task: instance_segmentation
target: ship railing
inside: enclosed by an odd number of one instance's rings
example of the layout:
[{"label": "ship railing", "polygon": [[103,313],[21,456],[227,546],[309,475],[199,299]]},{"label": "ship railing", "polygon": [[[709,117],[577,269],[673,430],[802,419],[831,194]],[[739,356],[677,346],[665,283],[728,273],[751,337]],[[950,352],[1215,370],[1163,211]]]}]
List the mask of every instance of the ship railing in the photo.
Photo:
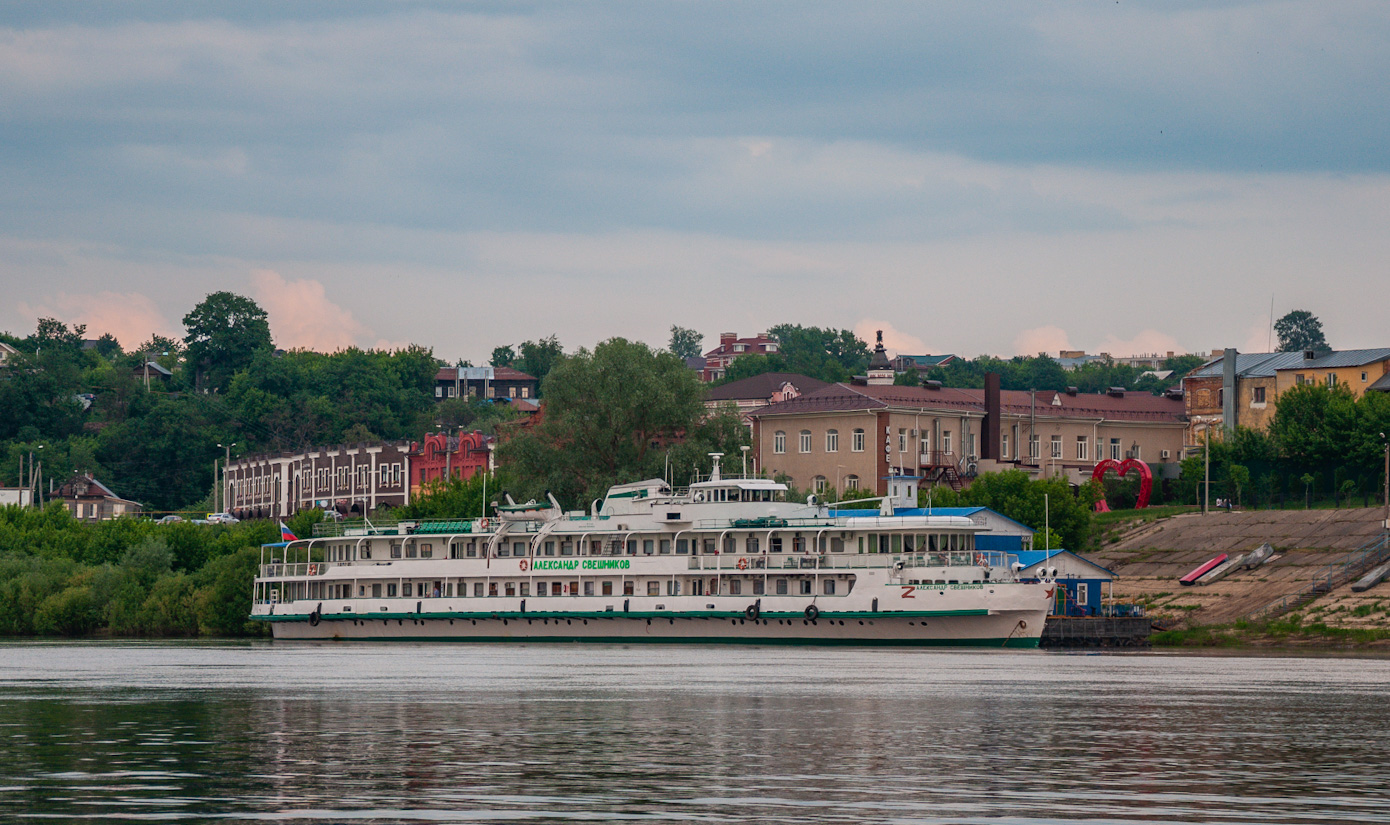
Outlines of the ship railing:
[{"label": "ship railing", "polygon": [[373,519],[369,521],[358,519],[339,521],[323,521],[314,524],[312,536],[316,538],[329,538],[378,535],[394,535],[399,532],[401,523],[398,519]]},{"label": "ship railing", "polygon": [[946,551],[940,552],[881,554],[807,554],[803,553],[746,555],[734,554],[700,555],[688,558],[688,568],[694,570],[736,571],[741,570],[799,570],[873,568],[921,568],[984,567],[1009,570],[1017,557],[1001,551]]},{"label": "ship railing", "polygon": [[300,562],[298,563],[280,563],[264,564],[259,566],[259,578],[274,578],[312,576],[320,576],[338,564],[331,562]]}]

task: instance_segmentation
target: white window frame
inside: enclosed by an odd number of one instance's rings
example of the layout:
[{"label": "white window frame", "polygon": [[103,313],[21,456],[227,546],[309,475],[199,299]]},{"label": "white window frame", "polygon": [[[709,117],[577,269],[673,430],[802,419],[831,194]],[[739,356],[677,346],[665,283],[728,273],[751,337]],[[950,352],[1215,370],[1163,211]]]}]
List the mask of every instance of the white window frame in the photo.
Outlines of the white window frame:
[{"label": "white window frame", "polygon": [[773,450],[774,454],[785,454],[786,450],[786,432],[778,430],[774,433]]},{"label": "white window frame", "polygon": [[865,449],[865,431],[861,428],[855,428],[852,432],[851,448],[852,452],[863,452]]},{"label": "white window frame", "polygon": [[812,444],[813,438],[810,430],[802,430],[799,434],[799,452],[806,455],[812,451]]},{"label": "white window frame", "polygon": [[1050,457],[1053,459],[1062,459],[1062,435],[1052,435],[1050,438]]},{"label": "white window frame", "polygon": [[838,452],[838,429],[829,429],[826,433],[826,453],[832,453]]},{"label": "white window frame", "polygon": [[1088,460],[1088,442],[1085,436],[1078,436],[1076,443],[1076,456],[1077,460]]}]

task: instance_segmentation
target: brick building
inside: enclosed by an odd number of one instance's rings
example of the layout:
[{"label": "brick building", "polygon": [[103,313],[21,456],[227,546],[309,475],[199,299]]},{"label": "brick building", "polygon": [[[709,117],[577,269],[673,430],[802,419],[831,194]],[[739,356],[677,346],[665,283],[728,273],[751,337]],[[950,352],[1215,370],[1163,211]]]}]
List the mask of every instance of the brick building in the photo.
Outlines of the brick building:
[{"label": "brick building", "polygon": [[410,493],[414,496],[427,483],[450,477],[466,480],[481,472],[490,471],[493,439],[477,431],[448,435],[441,433],[426,434],[422,442],[412,442],[409,452]]},{"label": "brick building", "polygon": [[312,449],[306,452],[253,455],[234,460],[224,471],[225,510],[241,518],[283,518],[305,509],[317,508],[335,511],[345,515],[366,515],[381,506],[402,506],[409,501],[409,444],[405,442],[374,442]]},{"label": "brick building", "polygon": [[1036,475],[1063,475],[1076,484],[1086,480],[1099,459],[1132,457],[1155,465],[1179,461],[1185,430],[1183,402],[1176,394],[1160,396],[1118,390],[1106,394],[1000,391],[996,379],[987,390],[897,386],[885,383],[838,384],[751,412],[756,469],[772,474],[787,474],[798,487],[814,490],[872,489],[886,495],[888,476],[909,475],[959,488],[977,473],[1018,467]]},{"label": "brick building", "polygon": [[765,333],[749,338],[739,338],[735,332],[721,333],[719,346],[704,354],[704,365],[701,375],[703,381],[710,382],[723,378],[728,367],[739,357],[749,354],[771,354],[779,351],[777,340]]}]

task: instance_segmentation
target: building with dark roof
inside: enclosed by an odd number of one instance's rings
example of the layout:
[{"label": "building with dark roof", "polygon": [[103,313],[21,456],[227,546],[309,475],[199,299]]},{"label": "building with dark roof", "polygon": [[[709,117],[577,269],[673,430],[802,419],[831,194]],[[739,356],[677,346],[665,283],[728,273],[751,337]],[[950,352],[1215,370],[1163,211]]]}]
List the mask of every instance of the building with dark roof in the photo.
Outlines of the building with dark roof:
[{"label": "building with dark roof", "polygon": [[959,487],[977,472],[1017,467],[1038,475],[1062,475],[1076,483],[1086,480],[1098,460],[1134,458],[1156,464],[1177,462],[1184,442],[1185,420],[1183,401],[1178,393],[1161,396],[1116,390],[1103,394],[1001,391],[996,378],[987,389],[904,386],[889,384],[837,384],[750,412],[754,425],[753,448],[758,470],[789,476],[797,486],[817,490],[874,489],[885,495],[888,476],[910,474]]},{"label": "building with dark roof", "polygon": [[745,422],[751,426],[751,420],[746,417],[747,412],[775,403],[780,403],[829,386],[826,382],[796,373],[765,373],[709,389],[705,398],[705,406],[712,411],[733,405],[745,418]]},{"label": "building with dark roof", "polygon": [[944,354],[942,355],[898,355],[892,359],[891,364],[896,373],[901,373],[914,371],[924,373],[935,367],[943,367],[958,359],[955,354]]},{"label": "building with dark roof", "polygon": [[1183,385],[1188,423],[1187,445],[1196,446],[1204,441],[1207,428],[1232,429],[1239,426],[1266,430],[1274,414],[1278,397],[1292,387],[1313,383],[1347,387],[1358,398],[1390,373],[1390,348],[1356,350],[1259,353],[1244,353],[1229,349],[1186,376]]},{"label": "building with dark roof", "polygon": [[88,473],[80,473],[73,476],[58,489],[53,498],[62,501],[64,505],[76,519],[88,522],[104,521],[126,515],[139,515],[143,510],[142,504],[121,498],[108,487]]},{"label": "building with dark roof", "polygon": [[538,378],[509,367],[488,367],[445,367],[438,370],[435,377],[434,394],[436,401],[457,398],[493,399],[498,398],[523,399],[535,399],[538,394]]}]

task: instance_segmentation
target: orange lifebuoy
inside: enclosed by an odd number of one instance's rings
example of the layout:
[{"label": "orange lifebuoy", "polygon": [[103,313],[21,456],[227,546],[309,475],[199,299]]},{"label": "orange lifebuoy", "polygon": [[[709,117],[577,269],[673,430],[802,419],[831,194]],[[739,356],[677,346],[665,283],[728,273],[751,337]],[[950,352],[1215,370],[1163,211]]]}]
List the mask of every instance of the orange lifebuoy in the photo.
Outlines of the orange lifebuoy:
[{"label": "orange lifebuoy", "polygon": [[480,520],[480,529],[485,530],[489,529],[489,519],[486,517],[482,517]]},{"label": "orange lifebuoy", "polygon": [[529,559],[523,558],[519,560],[519,564],[520,570],[524,572],[529,569],[530,564]]},{"label": "orange lifebuoy", "polygon": [[749,562],[747,558],[740,558],[737,563],[737,568],[741,570],[746,570],[749,566]]},{"label": "orange lifebuoy", "polygon": [[318,565],[312,563],[308,565],[308,575],[312,576],[317,575]]}]

